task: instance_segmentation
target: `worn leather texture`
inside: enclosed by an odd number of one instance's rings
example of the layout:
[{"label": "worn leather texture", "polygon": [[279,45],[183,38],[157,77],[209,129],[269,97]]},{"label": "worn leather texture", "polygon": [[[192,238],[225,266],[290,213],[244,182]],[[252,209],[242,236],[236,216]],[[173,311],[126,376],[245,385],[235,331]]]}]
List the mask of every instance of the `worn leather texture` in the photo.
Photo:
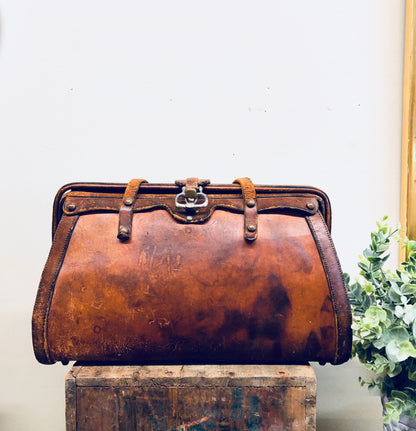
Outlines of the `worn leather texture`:
[{"label": "worn leather texture", "polygon": [[74,183],[63,187],[57,194],[54,205],[52,247],[40,281],[32,321],[34,351],[38,360],[45,364],[73,360],[108,363],[302,363],[309,361],[338,364],[349,360],[351,347],[351,313],[340,266],[330,235],[331,217],[329,201],[325,193],[316,188],[285,186],[255,186],[247,178],[228,185],[210,185],[193,178],[170,184],[150,184],[138,179],[127,184]]}]

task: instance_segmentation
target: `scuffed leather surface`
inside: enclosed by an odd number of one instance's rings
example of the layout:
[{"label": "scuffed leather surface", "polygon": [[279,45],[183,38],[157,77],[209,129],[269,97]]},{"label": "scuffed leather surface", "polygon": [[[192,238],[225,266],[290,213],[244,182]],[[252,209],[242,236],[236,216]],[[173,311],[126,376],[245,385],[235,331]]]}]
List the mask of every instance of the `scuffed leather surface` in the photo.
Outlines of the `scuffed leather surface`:
[{"label": "scuffed leather surface", "polygon": [[[173,363],[298,363],[308,361],[339,363],[348,359],[350,350],[350,312],[339,264],[325,223],[318,209],[322,207],[321,196],[302,193],[292,195],[262,194],[257,196],[259,235],[256,241],[248,244],[243,235],[244,207],[241,196],[228,193],[210,197],[210,206],[197,222],[184,223],[172,207],[174,196],[170,194],[151,196],[144,193],[137,198],[134,207],[131,239],[124,243],[117,239],[118,216],[122,195],[74,190],[61,199],[62,214],[55,235],[55,241],[40,284],[33,320],[34,349],[39,362],[47,363],[63,360],[79,360],[96,362]],[[75,203],[76,209],[72,211],[65,210],[68,203]],[[308,202],[314,202],[314,209],[306,208]]]}]

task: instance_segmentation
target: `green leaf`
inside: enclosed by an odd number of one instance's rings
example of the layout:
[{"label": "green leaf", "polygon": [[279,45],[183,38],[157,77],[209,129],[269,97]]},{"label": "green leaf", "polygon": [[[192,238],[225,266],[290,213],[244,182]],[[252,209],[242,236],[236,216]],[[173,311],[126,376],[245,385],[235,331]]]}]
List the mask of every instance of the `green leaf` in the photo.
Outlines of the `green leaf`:
[{"label": "green leaf", "polygon": [[374,327],[378,326],[380,322],[385,322],[387,319],[387,315],[385,311],[381,308],[376,306],[370,306],[364,314],[363,323],[366,324],[370,325],[370,327]]},{"label": "green leaf", "polygon": [[408,250],[411,251],[416,251],[416,241],[412,240],[407,240],[406,245]]},{"label": "green leaf", "polygon": [[416,294],[416,285],[407,283],[406,283],[401,286],[401,290],[403,295],[413,295],[415,292]]},{"label": "green leaf", "polygon": [[374,355],[375,359],[373,364],[368,364],[366,365],[371,365],[370,369],[376,373],[378,374],[382,374],[383,373],[389,369],[389,360],[385,357],[377,353]]},{"label": "green leaf", "polygon": [[371,303],[375,301],[374,299],[370,298],[370,296],[366,295],[365,296],[362,302],[363,308],[365,310],[369,308],[371,304]]},{"label": "green leaf", "polygon": [[380,350],[381,349],[384,347],[385,347],[385,343],[383,342],[381,338],[374,340],[373,343],[374,347]]},{"label": "green leaf", "polygon": [[390,325],[391,323],[394,319],[394,314],[393,309],[394,311],[394,306],[390,304],[389,305],[385,305],[385,307],[391,307],[389,308],[384,308],[384,310],[386,313],[387,317],[386,324]]},{"label": "green leaf", "polygon": [[[384,244],[382,244],[378,247],[378,251],[381,253],[383,253],[388,250],[390,246],[389,242],[388,242]],[[388,255],[384,257],[383,256],[383,261],[387,260],[389,257],[389,255]]]},{"label": "green leaf", "polygon": [[391,289],[395,292],[396,292],[400,297],[403,293],[401,289],[394,280],[388,280],[390,281],[390,285]]},{"label": "green leaf", "polygon": [[391,327],[385,330],[382,334],[379,340],[377,340],[377,343],[373,342],[374,346],[379,349],[380,349],[388,345],[390,342],[395,341],[399,342],[404,341],[409,341],[409,336],[408,331],[404,328],[400,326],[394,326],[396,327]]},{"label": "green leaf", "polygon": [[416,369],[409,369],[408,374],[408,376],[409,380],[416,381]]},{"label": "green leaf", "polygon": [[416,350],[413,345],[410,341],[402,341],[400,342],[396,340],[392,340],[387,344],[386,348],[386,352],[387,356],[391,361],[396,362],[401,362],[411,357],[416,357]]},{"label": "green leaf", "polygon": [[401,318],[404,314],[404,307],[399,305],[396,305],[395,309],[395,313],[394,313],[396,317]]},{"label": "green leaf", "polygon": [[370,283],[364,283],[363,286],[362,290],[368,294],[372,294],[376,291],[375,290],[374,286]]},{"label": "green leaf", "polygon": [[388,376],[392,378],[398,375],[402,372],[402,367],[400,364],[396,364],[390,361],[389,362],[389,370],[387,373]]},{"label": "green leaf", "polygon": [[371,263],[371,270],[374,272],[378,271],[383,266],[384,262],[382,259],[378,258],[369,258],[369,260]]},{"label": "green leaf", "polygon": [[356,282],[348,287],[349,291],[355,298],[360,299],[362,295],[363,291],[362,286],[361,287],[360,283]]},{"label": "green leaf", "polygon": [[401,293],[399,294],[397,293],[392,289],[388,291],[388,298],[394,303],[400,302],[401,300]]},{"label": "green leaf", "polygon": [[388,423],[393,420],[394,421],[398,422],[400,418],[400,415],[402,411],[402,408],[398,402],[394,400],[387,403],[385,405],[386,414],[383,420],[384,423]]},{"label": "green leaf", "polygon": [[406,305],[403,319],[406,324],[409,325],[415,321],[416,317],[416,304],[412,306],[407,306]]},{"label": "green leaf", "polygon": [[404,402],[406,402],[408,399],[409,398],[407,394],[401,391],[396,390],[392,390],[391,393],[390,398],[393,399]]},{"label": "green leaf", "polygon": [[400,272],[400,276],[401,280],[405,283],[409,283],[410,281],[410,280],[406,273],[404,272]]},{"label": "green leaf", "polygon": [[366,258],[377,257],[377,254],[368,248],[363,251],[363,256]]},{"label": "green leaf", "polygon": [[403,414],[411,418],[414,418],[416,415],[416,401],[412,399],[408,399],[405,406],[403,409]]}]

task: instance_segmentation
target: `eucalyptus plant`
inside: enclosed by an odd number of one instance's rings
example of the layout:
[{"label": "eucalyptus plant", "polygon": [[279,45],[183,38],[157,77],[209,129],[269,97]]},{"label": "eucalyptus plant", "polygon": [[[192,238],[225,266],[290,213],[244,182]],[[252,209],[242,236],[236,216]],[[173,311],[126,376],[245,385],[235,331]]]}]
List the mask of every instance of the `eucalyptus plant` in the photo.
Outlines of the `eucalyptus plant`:
[{"label": "eucalyptus plant", "polygon": [[366,367],[377,375],[370,382],[360,378],[361,385],[366,385],[370,388],[378,387],[381,393],[387,396],[388,401],[385,407],[384,422],[398,421],[401,414],[411,417],[416,417],[416,241],[405,240],[408,257],[395,272],[383,268],[389,257],[389,252],[392,242],[398,241],[398,229],[389,228],[386,216],[382,221],[377,223],[377,230],[371,233],[371,243],[359,258],[360,278],[351,284],[349,275],[345,275],[353,316],[352,328],[354,337],[352,355],[357,357]]}]

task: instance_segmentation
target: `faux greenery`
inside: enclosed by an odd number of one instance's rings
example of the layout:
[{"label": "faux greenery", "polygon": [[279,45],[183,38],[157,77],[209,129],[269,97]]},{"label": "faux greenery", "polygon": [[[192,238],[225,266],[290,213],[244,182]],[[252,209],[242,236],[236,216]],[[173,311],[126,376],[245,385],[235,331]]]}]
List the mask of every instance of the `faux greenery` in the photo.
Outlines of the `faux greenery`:
[{"label": "faux greenery", "polygon": [[371,233],[371,243],[359,258],[360,279],[352,284],[347,273],[345,277],[353,313],[353,356],[357,356],[364,366],[376,374],[375,378],[368,382],[360,378],[360,383],[371,388],[377,387],[389,398],[383,422],[398,421],[401,413],[411,417],[416,417],[416,242],[406,240],[405,245],[408,251],[408,258],[397,271],[385,270],[384,265],[388,259],[391,242],[398,240],[398,230],[389,227],[385,218],[377,224],[377,230]]}]

